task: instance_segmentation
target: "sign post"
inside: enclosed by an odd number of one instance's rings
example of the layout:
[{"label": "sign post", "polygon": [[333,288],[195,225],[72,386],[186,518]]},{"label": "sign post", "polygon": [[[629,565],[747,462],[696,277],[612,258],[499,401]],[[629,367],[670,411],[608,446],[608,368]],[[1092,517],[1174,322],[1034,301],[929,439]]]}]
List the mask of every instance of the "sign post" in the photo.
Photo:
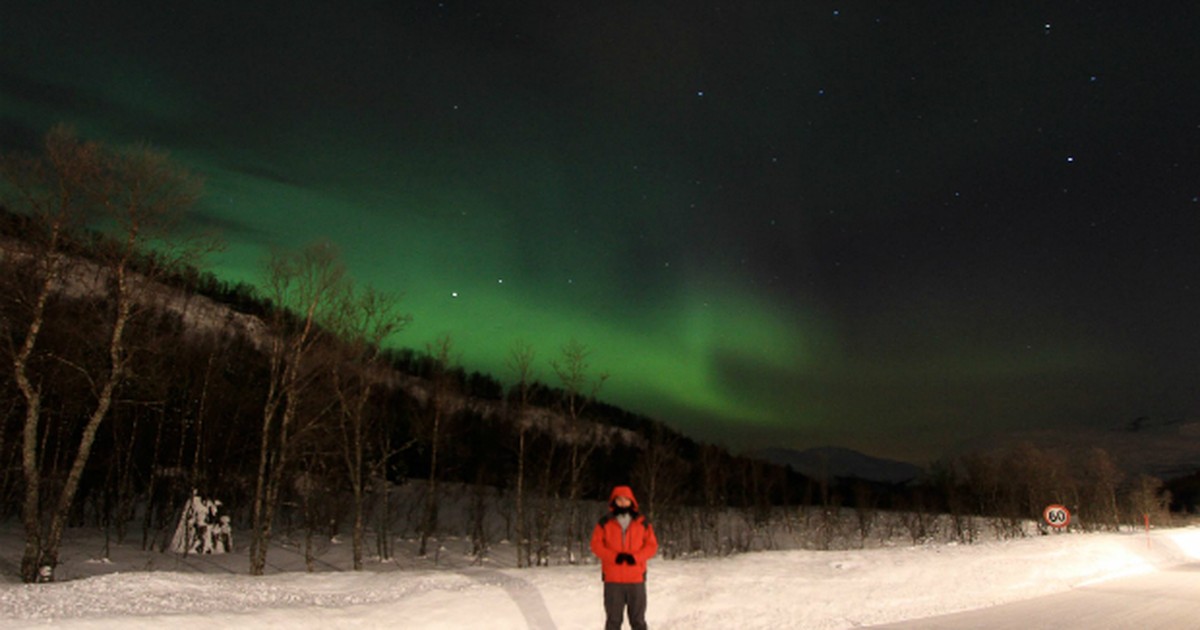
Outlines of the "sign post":
[{"label": "sign post", "polygon": [[1057,504],[1053,504],[1044,508],[1043,517],[1047,525],[1060,530],[1067,527],[1070,523],[1071,515],[1069,511],[1065,506]]}]

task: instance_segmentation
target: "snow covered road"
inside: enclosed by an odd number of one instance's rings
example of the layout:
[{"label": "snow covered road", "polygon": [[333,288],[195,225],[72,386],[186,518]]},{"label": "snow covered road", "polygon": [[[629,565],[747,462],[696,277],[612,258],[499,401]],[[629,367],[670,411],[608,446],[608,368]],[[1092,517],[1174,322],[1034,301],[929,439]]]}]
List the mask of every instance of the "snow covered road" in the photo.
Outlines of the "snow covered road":
[{"label": "snow covered road", "polygon": [[906,630],[960,630],[966,628],[985,630],[1027,630],[1041,628],[1057,630],[1127,630],[1131,628],[1146,630],[1179,630],[1198,627],[1197,604],[1200,600],[1200,564],[1193,563],[1164,569],[1147,574],[1082,585],[1067,592],[978,610],[873,627],[877,629]]}]

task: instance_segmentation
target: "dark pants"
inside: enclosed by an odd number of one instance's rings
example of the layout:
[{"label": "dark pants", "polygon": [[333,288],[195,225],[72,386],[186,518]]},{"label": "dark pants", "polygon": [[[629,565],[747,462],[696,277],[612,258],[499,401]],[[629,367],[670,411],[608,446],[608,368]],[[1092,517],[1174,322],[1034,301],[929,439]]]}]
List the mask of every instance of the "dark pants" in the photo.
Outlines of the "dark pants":
[{"label": "dark pants", "polygon": [[646,630],[645,614],[647,605],[647,595],[645,583],[604,583],[604,604],[607,617],[606,621],[605,630],[620,630],[623,620],[626,606],[628,611],[631,628],[635,630]]}]

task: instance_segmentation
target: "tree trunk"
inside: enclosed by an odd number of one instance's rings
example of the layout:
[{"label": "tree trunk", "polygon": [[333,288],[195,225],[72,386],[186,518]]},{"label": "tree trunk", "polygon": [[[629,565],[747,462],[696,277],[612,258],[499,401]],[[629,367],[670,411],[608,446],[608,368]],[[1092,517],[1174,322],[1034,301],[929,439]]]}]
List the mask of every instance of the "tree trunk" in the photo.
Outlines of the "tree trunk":
[{"label": "tree trunk", "polygon": [[550,554],[550,541],[554,518],[552,501],[559,497],[559,492],[554,483],[554,473],[555,445],[553,436],[548,442],[545,466],[542,471],[541,488],[541,493],[536,510],[534,532],[536,539],[536,549],[534,553],[536,566],[548,566]]},{"label": "tree trunk", "polygon": [[29,326],[23,343],[13,361],[14,379],[27,404],[22,435],[22,468],[25,484],[22,516],[26,537],[21,567],[21,577],[25,583],[37,582],[42,559],[42,546],[40,503],[40,469],[38,461],[38,439],[42,398],[40,389],[31,382],[28,375],[28,365],[44,322],[46,306],[58,269],[58,258],[52,254],[47,260],[43,278],[35,301]]},{"label": "tree trunk", "polygon": [[[358,571],[363,570],[364,536],[365,470],[365,444],[364,429],[365,407],[373,389],[370,385],[363,385],[360,391],[356,392],[356,398],[345,389],[350,386],[343,381],[340,367],[333,370],[333,378],[342,409],[341,416],[341,441],[343,457],[346,466],[352,493],[353,528],[352,533],[352,552],[353,570]],[[351,429],[347,432],[347,423]]]},{"label": "tree trunk", "polygon": [[[363,406],[359,403],[353,420],[352,453],[350,464],[350,480],[352,489],[353,513],[352,547],[353,563],[353,569],[360,572],[363,568],[364,522],[364,503],[365,499],[364,478],[364,441],[362,433],[362,422]],[[369,387],[363,396],[363,403],[370,393]]]},{"label": "tree trunk", "polygon": [[41,557],[42,546],[39,508],[40,504],[40,472],[37,465],[37,443],[38,421],[40,417],[40,395],[36,393],[31,396],[27,394],[27,408],[23,434],[22,464],[25,480],[25,489],[22,516],[26,537],[21,567],[21,577],[24,582],[29,583],[37,581]]},{"label": "tree trunk", "polygon": [[[133,485],[133,458],[137,438],[138,418],[135,414],[132,420],[128,445],[122,458],[116,458],[120,463],[120,469],[117,475],[115,521],[114,525],[116,531],[118,544],[124,544],[128,523],[133,518],[136,502]],[[114,431],[114,444],[116,436]]]},{"label": "tree trunk", "polygon": [[[273,529],[273,520],[283,480],[283,475],[287,460],[288,433],[295,411],[289,397],[289,402],[285,404],[284,412],[280,424],[279,446],[274,456],[270,457],[271,463],[265,474],[265,480],[259,480],[263,484],[261,507],[257,510],[260,520],[254,525],[258,540],[253,541],[251,563],[251,575],[263,575],[265,568],[267,552]],[[260,475],[264,474],[260,466]]]},{"label": "tree trunk", "polygon": [[[117,319],[114,325],[109,350],[111,368],[108,379],[104,382],[95,408],[90,416],[80,439],[80,443],[51,519],[50,530],[43,548],[41,562],[42,580],[53,581],[53,571],[57,565],[62,537],[74,498],[99,427],[106,417],[111,406],[114,392],[123,376],[122,338],[130,313],[128,298],[119,298]],[[119,291],[124,291],[123,269],[118,272]],[[47,566],[51,574],[44,575]]]},{"label": "tree trunk", "polygon": [[[269,402],[268,407],[264,414],[260,444],[259,462],[256,476],[254,500],[252,506],[252,516],[251,520],[252,530],[248,553],[249,557],[249,571],[251,575],[262,575],[265,562],[265,552],[260,556],[259,548],[263,545],[263,521],[266,493],[268,462],[271,453],[270,446],[270,433],[274,412]],[[272,397],[272,392],[268,391],[268,399]]]},{"label": "tree trunk", "polygon": [[385,472],[381,481],[380,496],[380,506],[379,523],[377,527],[377,549],[382,563],[392,560],[390,533],[390,485]]},{"label": "tree trunk", "polygon": [[[301,394],[305,391],[307,362],[311,360],[312,348],[317,338],[318,319],[324,316],[325,303],[332,299],[344,280],[344,270],[335,260],[336,255],[329,247],[317,245],[293,254],[274,256],[270,262],[268,283],[272,292],[269,296],[277,310],[270,333],[272,337],[269,359],[268,393],[264,404],[260,453],[253,507],[250,552],[250,571],[252,575],[262,575],[272,530],[272,523],[288,457],[290,428],[299,410]],[[297,329],[292,326],[285,310],[292,305],[304,314]],[[282,413],[278,419],[279,435],[272,440],[272,431],[282,406]]]},{"label": "tree trunk", "polygon": [[142,551],[150,548],[152,521],[153,516],[157,509],[157,502],[156,495],[160,470],[161,443],[163,430],[163,422],[159,422],[155,429],[155,436],[151,459],[150,475],[147,485],[147,504],[144,512],[143,521]]},{"label": "tree trunk", "polygon": [[516,407],[515,411],[510,410],[518,436],[516,496],[517,542],[517,568],[524,568],[530,566],[530,536],[528,518],[526,507],[525,480],[528,428],[525,417],[529,401],[529,383],[534,379],[533,368],[535,353],[531,346],[524,342],[518,341],[510,351],[508,367],[515,378]]},{"label": "tree trunk", "polygon": [[576,564],[578,560],[576,549],[578,534],[577,527],[578,511],[577,500],[580,494],[580,481],[581,467],[580,458],[581,454],[579,445],[576,441],[572,445],[570,454],[568,504],[567,538],[568,560],[569,564]]},{"label": "tree trunk", "polygon": [[434,400],[432,431],[431,458],[429,476],[427,481],[425,511],[419,545],[418,556],[425,557],[427,553],[427,545],[429,537],[433,534],[436,529],[438,517],[438,499],[437,494],[438,479],[437,472],[439,444],[439,436],[441,415],[439,407],[440,401]]},{"label": "tree trunk", "polygon": [[528,568],[528,559],[529,543],[526,523],[524,483],[525,463],[526,431],[523,424],[519,430],[518,443],[518,461],[516,487],[517,548],[517,568]]}]

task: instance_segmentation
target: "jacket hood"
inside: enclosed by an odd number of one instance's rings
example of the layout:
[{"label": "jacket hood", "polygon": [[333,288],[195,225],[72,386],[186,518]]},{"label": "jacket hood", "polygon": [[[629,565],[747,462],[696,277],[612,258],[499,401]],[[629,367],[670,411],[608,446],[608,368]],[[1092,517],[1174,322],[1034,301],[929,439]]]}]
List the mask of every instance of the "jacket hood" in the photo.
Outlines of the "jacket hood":
[{"label": "jacket hood", "polygon": [[615,486],[610,495],[609,501],[610,509],[613,505],[613,501],[619,496],[627,497],[632,502],[632,506],[635,511],[640,511],[640,508],[631,488],[628,486]]}]

